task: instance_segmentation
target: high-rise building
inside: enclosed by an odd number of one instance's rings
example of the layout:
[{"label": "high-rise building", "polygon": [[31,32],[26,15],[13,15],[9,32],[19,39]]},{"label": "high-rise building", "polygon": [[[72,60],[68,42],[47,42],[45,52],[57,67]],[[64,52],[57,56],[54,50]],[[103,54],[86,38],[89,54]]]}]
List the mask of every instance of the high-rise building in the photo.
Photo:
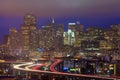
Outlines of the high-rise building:
[{"label": "high-rise building", "polygon": [[22,55],[20,54],[21,52],[21,44],[22,46],[21,42],[21,38],[20,33],[15,29],[17,28],[10,28],[9,33],[9,43],[8,41],[10,53],[13,55]]},{"label": "high-rise building", "polygon": [[112,25],[110,29],[106,30],[104,34],[105,34],[105,38],[107,42],[106,47],[107,45],[106,49],[107,47],[106,51],[107,55],[109,53],[110,54],[114,54],[112,53],[117,54],[119,53],[119,44],[116,43],[119,43],[120,38],[119,37],[118,30],[119,28],[118,27],[114,25],[115,26]]},{"label": "high-rise building", "polygon": [[48,45],[51,51],[52,50],[55,48],[55,40],[56,30],[55,23],[54,19],[52,19],[52,23],[51,23],[47,25],[47,31],[48,29],[46,37],[47,35],[48,39]]},{"label": "high-rise building", "polygon": [[60,36],[63,37],[64,27],[64,25],[63,24],[59,24],[58,23],[57,28],[56,36]]},{"label": "high-rise building", "polygon": [[75,34],[76,38],[75,36],[75,42],[74,47],[79,47],[79,49],[81,45],[81,41],[84,40],[84,27],[81,23],[80,25],[80,22],[77,22],[76,25],[76,30]]},{"label": "high-rise building", "polygon": [[76,32],[76,23],[68,23],[68,29],[71,29],[72,32]]},{"label": "high-rise building", "polygon": [[64,45],[74,46],[75,38],[75,33],[70,29],[68,29],[68,32],[64,32],[63,36],[64,38]]},{"label": "high-rise building", "polygon": [[32,39],[30,36],[30,32],[37,30],[36,29],[36,17],[34,15],[28,14],[24,16],[24,23],[25,24],[21,25],[20,30],[22,37],[22,50],[25,51],[29,50],[30,46],[30,44],[31,42],[29,41],[35,41],[30,39]]},{"label": "high-rise building", "polygon": [[110,28],[112,30],[117,34],[115,35],[119,35],[120,37],[120,24],[116,25],[111,25]]},{"label": "high-rise building", "polygon": [[62,24],[58,24],[57,27],[55,40],[55,44],[56,48],[54,48],[58,51],[62,51],[63,45],[63,37],[64,29],[64,25]]},{"label": "high-rise building", "polygon": [[74,47],[80,47],[81,45],[81,41],[83,38],[84,31],[84,27],[81,23],[80,25],[80,22],[76,22],[78,23],[68,23],[68,29],[72,29],[70,30],[73,31],[75,35],[75,38]]},{"label": "high-rise building", "polygon": [[0,47],[0,53],[4,53],[2,54],[6,53],[4,54],[10,54],[9,47],[9,41],[10,43],[9,39],[9,35],[4,35],[3,40],[3,42],[1,46]]},{"label": "high-rise building", "polygon": [[30,40],[29,47],[30,51],[35,51],[39,48],[39,44],[37,43],[39,43],[39,39],[38,30],[32,30],[34,31],[30,31],[30,37],[29,35]]},{"label": "high-rise building", "polygon": [[6,45],[7,46],[9,42],[9,35],[4,35],[3,41],[3,45]]},{"label": "high-rise building", "polygon": [[[80,32],[76,31],[75,34],[75,40],[74,47],[80,47],[81,45],[81,40],[85,39],[83,38],[85,37],[81,37],[84,35],[80,34]],[[83,32],[82,31],[82,33],[83,33]]]},{"label": "high-rise building", "polygon": [[85,35],[84,33],[84,38],[85,39],[81,40],[81,48],[86,51],[89,52],[87,51],[92,52],[90,51],[99,52],[100,50],[104,50],[102,49],[107,48],[105,47],[107,42],[106,41],[104,37],[104,30],[100,28],[94,27],[88,27],[86,30]]},{"label": "high-rise building", "polygon": [[95,40],[84,40],[83,42],[82,40],[81,46],[83,50],[88,52],[99,51],[99,46],[100,48],[99,41]]},{"label": "high-rise building", "polygon": [[76,25],[76,30],[79,32],[83,32],[84,31],[84,27],[81,23],[80,25],[80,22],[77,22]]},{"label": "high-rise building", "polygon": [[86,38],[93,39],[97,39],[95,40],[102,39],[104,36],[104,30],[100,28],[94,27],[88,27],[86,30]]},{"label": "high-rise building", "polygon": [[52,23],[51,23],[46,26],[42,26],[40,30],[38,31],[39,39],[39,46],[40,48],[44,48],[46,51],[49,50],[53,50],[55,47],[55,33],[56,35],[55,27],[54,18],[52,21]]},{"label": "high-rise building", "polygon": [[42,27],[39,31],[38,29],[38,33],[39,37],[38,36],[39,40],[39,48],[43,48],[48,50],[50,48],[47,46],[49,41],[47,40],[49,40],[47,36],[48,32],[47,26],[42,26]]}]

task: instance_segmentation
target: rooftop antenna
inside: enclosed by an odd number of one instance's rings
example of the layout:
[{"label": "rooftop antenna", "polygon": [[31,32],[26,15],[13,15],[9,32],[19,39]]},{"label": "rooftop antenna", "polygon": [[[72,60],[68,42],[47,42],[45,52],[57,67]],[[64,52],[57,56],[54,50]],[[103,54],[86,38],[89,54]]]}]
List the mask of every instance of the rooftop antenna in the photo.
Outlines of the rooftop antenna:
[{"label": "rooftop antenna", "polygon": [[55,23],[54,17],[53,16],[52,23]]}]

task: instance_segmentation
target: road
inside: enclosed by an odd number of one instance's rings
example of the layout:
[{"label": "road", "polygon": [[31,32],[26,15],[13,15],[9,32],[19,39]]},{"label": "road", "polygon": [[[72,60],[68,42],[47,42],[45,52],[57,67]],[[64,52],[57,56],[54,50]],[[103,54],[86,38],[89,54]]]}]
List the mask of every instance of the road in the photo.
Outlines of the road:
[{"label": "road", "polygon": [[[59,71],[55,70],[55,66],[61,62],[63,60],[55,60],[55,62],[54,62],[49,66],[50,70],[51,71],[39,70],[37,69],[39,68],[47,65],[43,64],[36,64],[32,62],[27,62],[23,64],[15,65],[14,64],[14,69],[20,70],[28,72],[42,73],[52,74],[61,75],[71,76],[82,77],[96,78],[107,79],[111,79],[109,80],[113,79],[113,80],[117,78],[115,77],[104,76],[96,75],[92,75],[78,74],[74,74],[70,73],[58,72]],[[119,78],[120,80],[120,77],[116,77]],[[24,66],[24,67],[23,68],[23,66]]]}]

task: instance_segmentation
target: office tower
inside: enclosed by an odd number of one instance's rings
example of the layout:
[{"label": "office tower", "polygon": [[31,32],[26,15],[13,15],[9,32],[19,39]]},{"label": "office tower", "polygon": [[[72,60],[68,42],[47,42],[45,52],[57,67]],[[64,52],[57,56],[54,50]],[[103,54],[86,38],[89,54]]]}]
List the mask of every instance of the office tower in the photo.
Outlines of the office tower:
[{"label": "office tower", "polygon": [[55,37],[56,33],[55,29],[56,31],[55,22],[53,18],[51,23],[47,25],[47,30],[46,37],[48,38],[47,41],[48,39],[47,43],[49,43],[47,45],[51,51],[55,49]]},{"label": "office tower", "polygon": [[70,30],[73,31],[75,35],[75,38],[74,47],[80,47],[81,45],[81,41],[83,38],[84,31],[84,27],[81,23],[80,25],[80,22],[76,22],[78,23],[68,23],[68,29],[72,29]]},{"label": "office tower", "polygon": [[39,47],[39,41],[38,30],[32,30],[34,31],[30,31],[30,37],[29,35],[30,41],[29,45],[30,49],[29,47],[30,51],[36,51]]},{"label": "office tower", "polygon": [[113,31],[109,29],[110,30],[105,31],[104,35],[105,33],[105,36],[104,36],[107,42],[107,43],[106,47],[107,45],[106,49],[109,49],[107,50],[112,49],[113,45],[112,47],[113,42],[114,34],[115,36],[114,32],[115,31]]},{"label": "office tower", "polygon": [[94,27],[88,27],[86,30],[86,31],[84,35],[85,35],[84,38],[81,42],[81,48],[86,51],[89,52],[93,51],[94,52],[98,52],[102,50],[102,49],[106,47],[103,47],[107,44],[106,43],[104,36],[104,30],[100,28]]},{"label": "office tower", "polygon": [[82,38],[84,37],[81,38],[82,34],[79,33],[81,32],[76,31],[75,34],[75,40],[74,47],[80,47],[81,43],[81,39],[84,39]]},{"label": "office tower", "polygon": [[83,32],[84,30],[84,25],[80,24],[80,22],[77,22],[76,25],[76,30],[79,32]]},{"label": "office tower", "polygon": [[94,39],[98,39],[102,37],[104,37],[104,30],[100,28],[94,27],[88,27],[86,30],[86,36],[89,38]]},{"label": "office tower", "polygon": [[[22,38],[22,50],[24,51],[28,51],[30,47],[30,32],[37,30],[36,29],[36,17],[34,15],[28,14],[24,16],[24,23],[25,24],[21,25],[20,30]],[[32,40],[31,39],[31,41],[32,41]]]},{"label": "office tower", "polygon": [[99,41],[95,40],[83,40],[81,43],[81,45],[82,49],[86,52],[98,52],[99,50]]},{"label": "office tower", "polygon": [[3,45],[4,45],[8,46],[9,40],[9,35],[4,35],[3,41]]},{"label": "office tower", "polygon": [[40,30],[38,31],[39,39],[39,46],[40,48],[44,48],[46,51],[50,51],[54,50],[55,46],[55,33],[56,35],[55,28],[54,18],[51,23],[45,26],[42,26]]},{"label": "office tower", "polygon": [[75,36],[75,42],[74,47],[79,47],[80,49],[81,43],[81,42],[84,38],[84,27],[81,23],[80,25],[80,22],[77,22],[76,25],[76,30],[75,34],[76,38]]},{"label": "office tower", "polygon": [[63,24],[59,24],[57,25],[57,29],[56,36],[58,36],[63,37],[64,27],[64,25]]},{"label": "office tower", "polygon": [[39,42],[39,48],[43,48],[47,50],[50,48],[47,46],[49,41],[48,40],[48,35],[47,37],[48,32],[47,34],[48,31],[47,26],[42,26],[40,30],[38,30],[38,32],[39,38],[38,36]]},{"label": "office tower", "polygon": [[114,38],[115,36],[117,40],[120,35],[120,24],[117,25],[111,25],[110,28],[113,32],[114,30]]},{"label": "office tower", "polygon": [[3,42],[1,46],[0,47],[0,53],[7,54],[9,53],[9,35],[4,35],[3,38]]},{"label": "office tower", "polygon": [[68,23],[68,30],[69,28],[72,32],[76,32],[76,23]]},{"label": "office tower", "polygon": [[12,55],[22,55],[20,54],[21,46],[21,38],[20,33],[15,29],[17,28],[10,28],[9,31],[9,43],[8,41],[10,53]]},{"label": "office tower", "polygon": [[119,44],[118,44],[120,40],[118,32],[119,30],[120,29],[116,26],[118,25],[112,25],[111,28],[106,31],[105,31],[104,35],[105,33],[105,38],[107,42],[107,46],[106,44],[107,48],[106,46],[107,50],[106,48],[106,53],[110,54],[114,54],[112,53],[117,54],[119,53]]},{"label": "office tower", "polygon": [[63,37],[64,29],[64,25],[62,24],[58,24],[57,27],[55,40],[55,44],[56,48],[54,48],[58,51],[61,51],[63,47]]},{"label": "office tower", "polygon": [[75,41],[75,33],[70,29],[68,29],[68,32],[64,32],[63,36],[64,38],[64,45],[66,45],[73,46]]}]

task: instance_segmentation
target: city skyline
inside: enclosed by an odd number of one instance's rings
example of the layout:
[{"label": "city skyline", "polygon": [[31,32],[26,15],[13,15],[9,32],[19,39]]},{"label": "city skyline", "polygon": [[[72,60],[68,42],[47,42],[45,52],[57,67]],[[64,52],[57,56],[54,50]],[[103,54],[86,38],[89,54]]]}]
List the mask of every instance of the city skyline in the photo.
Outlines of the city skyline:
[{"label": "city skyline", "polygon": [[20,25],[23,24],[23,21],[25,14],[30,13],[30,14],[34,14],[37,18],[37,27],[40,28],[40,27],[49,23],[50,23],[53,17],[55,18],[55,23],[63,23],[67,28],[67,24],[70,22],[76,22],[78,21],[86,27],[89,26],[96,26],[100,27],[107,28],[111,25],[114,24],[119,24],[120,22],[120,13],[119,9],[120,5],[119,6],[120,1],[118,0],[104,0],[106,1],[100,0],[101,1],[92,0],[86,1],[88,0],[69,0],[69,2],[66,0],[55,0],[51,1],[47,0],[46,1],[42,0],[36,0],[32,1],[32,0],[27,1],[21,0],[14,0],[8,1],[10,0],[3,0],[5,1],[0,1],[0,6],[1,4],[0,11],[0,30],[1,28],[0,37],[0,42],[3,36],[4,35],[9,33],[9,28],[14,27],[18,29],[19,30]]},{"label": "city skyline", "polygon": [[[96,23],[92,22],[94,21],[89,22],[89,20],[88,20],[83,19],[82,21],[78,18],[56,18],[52,17],[50,18],[43,18],[42,20],[39,18],[37,18],[37,26],[36,24],[37,29],[39,29],[43,26],[45,26],[50,23],[52,23],[52,19],[56,20],[55,21],[56,26],[58,24],[63,24],[64,26],[64,30],[67,31],[68,27],[68,23],[77,23],[78,22],[84,26],[84,30],[86,30],[87,27],[97,27],[95,28],[99,27],[98,28],[106,29],[110,28],[111,25],[118,25],[119,23],[120,22],[116,23],[117,21],[113,24],[111,23],[104,24]],[[0,44],[3,40],[4,35],[9,35],[9,29],[11,28],[15,28],[19,31],[20,31],[20,27],[23,23],[24,25],[24,15],[23,18],[16,18],[17,20],[20,19],[19,23],[18,21],[15,21],[15,19],[11,21],[8,19],[6,20],[8,20],[8,24],[9,24],[11,25],[6,28],[5,27],[1,27],[2,32],[1,30],[0,35],[1,33],[0,38]],[[88,23],[88,24],[89,25],[85,24],[87,20]],[[16,23],[13,22],[14,20],[15,22]],[[41,21],[42,23],[43,24],[40,23]],[[5,25],[7,25],[6,23]],[[12,23],[14,24],[11,24]]]},{"label": "city skyline", "polygon": [[0,79],[5,80],[3,79],[9,80],[10,79],[31,80],[61,80],[90,80],[113,79],[120,79],[120,21],[120,0],[0,0],[0,58]]}]

